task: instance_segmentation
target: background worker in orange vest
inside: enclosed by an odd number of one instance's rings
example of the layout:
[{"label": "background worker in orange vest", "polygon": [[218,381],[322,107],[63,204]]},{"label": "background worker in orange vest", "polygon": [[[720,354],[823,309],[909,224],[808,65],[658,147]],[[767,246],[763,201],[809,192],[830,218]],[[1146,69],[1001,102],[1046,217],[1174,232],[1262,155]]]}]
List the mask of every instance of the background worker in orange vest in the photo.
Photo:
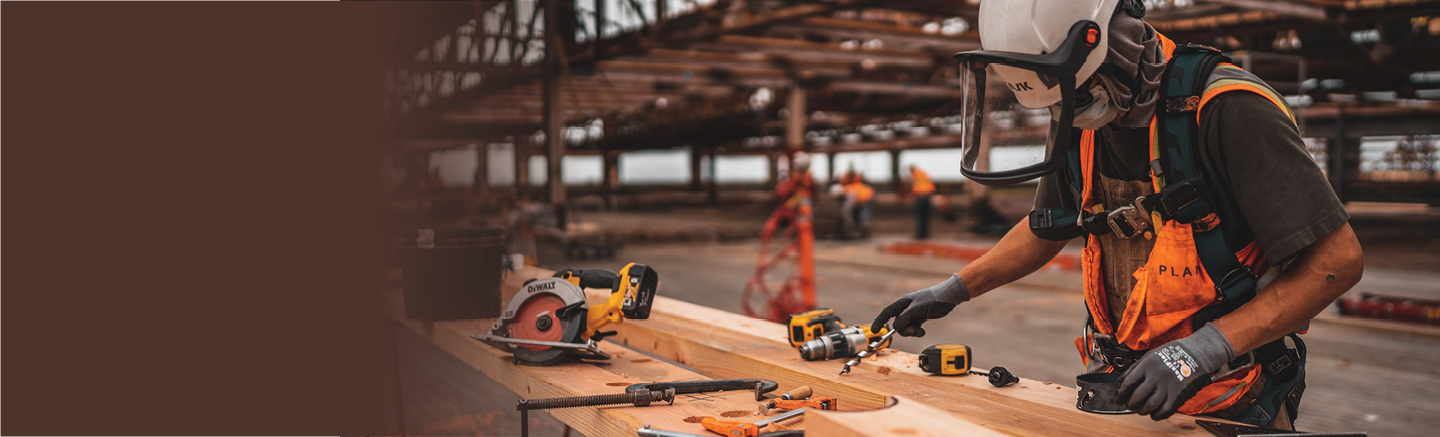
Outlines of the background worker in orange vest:
[{"label": "background worker in orange vest", "polygon": [[844,179],[848,181],[841,186],[844,198],[841,210],[844,227],[843,231],[846,238],[868,238],[870,233],[868,226],[871,204],[874,194],[874,189],[863,181],[863,176],[857,172],[852,172]]},{"label": "background worker in orange vest", "polygon": [[[1305,147],[1285,101],[1258,78],[1223,61],[1212,48],[1176,45],[1142,20],[1145,5],[1138,0],[1014,0],[981,2],[977,21],[983,50],[959,53],[962,86],[980,88],[962,108],[989,108],[1005,99],[1027,108],[1049,108],[1054,116],[1044,156],[1023,167],[992,171],[976,158],[986,135],[1007,134],[1006,126],[988,126],[983,111],[961,116],[972,136],[962,140],[962,175],[985,185],[1004,185],[1041,177],[1033,212],[1007,233],[989,252],[939,284],[903,296],[881,311],[873,326],[881,326],[894,317],[892,328],[902,336],[924,336],[924,321],[946,316],[958,305],[1038,270],[1074,238],[1087,237],[1082,278],[1089,321],[1076,345],[1089,372],[1121,373],[1118,401],[1136,413],[1161,421],[1175,413],[1207,415],[1273,428],[1292,429],[1304,389],[1305,347],[1298,335],[1318,313],[1359,281],[1364,269],[1362,252],[1345,210]],[[1189,85],[1170,89],[1165,82]]]},{"label": "background worker in orange vest", "polygon": [[935,186],[927,173],[916,165],[912,164],[909,168],[911,179],[911,192],[915,197],[915,210],[916,222],[915,239],[920,240],[928,239],[929,234],[929,225],[931,213],[931,197],[935,190]]}]

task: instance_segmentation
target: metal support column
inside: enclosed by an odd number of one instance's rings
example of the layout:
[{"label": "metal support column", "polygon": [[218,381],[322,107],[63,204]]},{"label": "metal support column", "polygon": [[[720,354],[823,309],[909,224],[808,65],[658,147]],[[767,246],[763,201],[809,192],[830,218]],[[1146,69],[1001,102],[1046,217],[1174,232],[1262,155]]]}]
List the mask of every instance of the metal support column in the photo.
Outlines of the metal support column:
[{"label": "metal support column", "polygon": [[705,152],[697,146],[691,146],[690,151],[690,189],[695,192],[702,191],[702,169],[701,165],[702,157]]},{"label": "metal support column", "polygon": [[897,193],[902,193],[902,182],[900,160],[900,156],[901,150],[897,149],[892,149],[890,152],[891,163],[890,161],[891,177],[891,181],[892,189]]},{"label": "metal support column", "polygon": [[[778,169],[780,153],[771,152],[766,154],[767,164],[767,186],[772,189],[777,185],[779,180],[778,173]],[[794,170],[793,165],[790,170]]]},{"label": "metal support column", "polygon": [[563,13],[574,11],[566,6],[554,1],[544,2],[546,55],[542,91],[543,97],[544,125],[546,133],[547,177],[547,200],[555,209],[558,226],[563,230],[567,222],[565,213],[566,191],[562,178],[562,164],[565,152],[564,123],[562,101],[562,82],[561,59],[565,54],[562,32]]},{"label": "metal support column", "polygon": [[523,144],[524,139],[518,139],[512,146],[514,158],[515,172],[514,190],[516,198],[524,198],[530,193],[529,169],[530,145]]},{"label": "metal support column", "polygon": [[476,167],[472,187],[472,191],[478,196],[482,197],[488,194],[488,151],[489,147],[488,143],[480,142],[474,145],[476,152]]},{"label": "metal support column", "polygon": [[619,188],[618,171],[618,152],[606,150],[602,154],[603,172],[602,183],[603,187],[602,192],[608,210],[613,210],[617,209],[617,204],[615,200],[615,191]]},{"label": "metal support column", "polygon": [[[804,141],[804,134],[807,128],[806,90],[801,84],[796,83],[791,87],[786,108],[787,113],[784,137],[787,155],[792,157],[798,152],[803,151]],[[791,172],[795,171],[792,158],[790,165]]]},{"label": "metal support column", "polygon": [[1326,170],[1328,178],[1339,199],[1343,202],[1347,200],[1345,189],[1347,176],[1347,137],[1345,121],[1345,107],[1342,102],[1337,109],[1335,124],[1335,136],[1327,140],[1326,152],[1327,156]]},{"label": "metal support column", "polygon": [[717,204],[718,200],[717,174],[716,171],[716,149],[711,147],[708,151],[709,160],[708,164],[709,170],[709,178],[707,186],[707,204],[712,205]]},{"label": "metal support column", "polygon": [[837,179],[835,176],[838,172],[835,166],[836,153],[832,152],[827,155],[827,170],[828,174],[825,175],[825,182],[827,186],[835,183]]}]

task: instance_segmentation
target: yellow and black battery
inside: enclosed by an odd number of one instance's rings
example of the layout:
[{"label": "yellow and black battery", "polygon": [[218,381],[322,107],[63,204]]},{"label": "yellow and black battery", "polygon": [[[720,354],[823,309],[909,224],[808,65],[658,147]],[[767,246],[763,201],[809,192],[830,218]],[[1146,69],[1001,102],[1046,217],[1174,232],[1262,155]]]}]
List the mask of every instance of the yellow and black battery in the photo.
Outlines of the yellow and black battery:
[{"label": "yellow and black battery", "polygon": [[825,333],[840,330],[846,327],[832,309],[826,308],[821,308],[801,313],[793,314],[788,317],[787,324],[789,328],[789,341],[793,347],[798,347],[805,342],[822,337]]},{"label": "yellow and black battery", "polygon": [[926,348],[919,356],[919,367],[925,372],[938,375],[963,375],[970,371],[972,360],[972,352],[970,346],[959,344],[938,344]]}]

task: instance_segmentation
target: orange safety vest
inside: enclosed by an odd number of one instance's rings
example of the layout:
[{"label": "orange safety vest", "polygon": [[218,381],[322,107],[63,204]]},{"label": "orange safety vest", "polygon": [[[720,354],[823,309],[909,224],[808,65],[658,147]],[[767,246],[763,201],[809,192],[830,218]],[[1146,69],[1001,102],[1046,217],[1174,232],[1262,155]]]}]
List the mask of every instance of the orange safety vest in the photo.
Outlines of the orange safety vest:
[{"label": "orange safety vest", "polygon": [[911,193],[917,195],[921,195],[932,194],[935,190],[935,186],[931,180],[930,176],[920,168],[917,167],[912,169],[912,182]]},{"label": "orange safety vest", "polygon": [[864,203],[870,201],[874,193],[874,189],[865,183],[856,181],[845,185],[843,187],[847,194],[854,193],[859,203]]},{"label": "orange safety vest", "polygon": [[[1150,222],[1157,225],[1144,238],[1154,238],[1156,242],[1145,265],[1132,274],[1138,280],[1131,292],[1120,320],[1111,320],[1105,291],[1098,236],[1090,235],[1082,252],[1082,276],[1085,299],[1096,332],[1111,336],[1132,350],[1144,351],[1193,334],[1192,317],[1203,308],[1218,303],[1215,284],[1204,269],[1196,249],[1193,228],[1203,231],[1219,225],[1219,217],[1213,214],[1186,225],[1174,220],[1163,221],[1158,213],[1151,213]],[[1241,369],[1204,387],[1196,396],[1181,406],[1178,412],[1189,415],[1212,413],[1232,406],[1261,373],[1259,363],[1247,369]],[[1215,68],[1199,103],[1200,107],[1222,93],[1233,91],[1251,91],[1268,98],[1293,120],[1293,115],[1280,96],[1272,90],[1233,65],[1223,63]],[[1095,150],[1094,131],[1082,131],[1079,147],[1083,188],[1080,205],[1086,212],[1099,213],[1122,205],[1100,205],[1093,192]],[[1242,265],[1250,266],[1257,277],[1269,268],[1256,241],[1252,241],[1235,255]],[[1153,117],[1150,126],[1150,160],[1155,161],[1161,144]],[[1091,346],[1084,336],[1075,341],[1084,362],[1088,365]],[[1172,57],[1175,46],[1169,39],[1160,35],[1167,59]],[[1164,182],[1151,171],[1151,177],[1157,193]]]}]

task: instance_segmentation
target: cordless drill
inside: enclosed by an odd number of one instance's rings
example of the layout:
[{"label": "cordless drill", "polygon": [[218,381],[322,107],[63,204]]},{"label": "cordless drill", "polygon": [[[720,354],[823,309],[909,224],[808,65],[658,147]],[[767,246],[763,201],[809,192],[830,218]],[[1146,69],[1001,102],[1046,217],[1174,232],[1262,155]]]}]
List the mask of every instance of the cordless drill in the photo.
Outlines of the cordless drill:
[{"label": "cordless drill", "polygon": [[806,342],[820,337],[827,333],[847,328],[831,308],[821,308],[801,313],[793,314],[788,317],[787,322],[789,329],[789,340],[793,348],[798,347]]},{"label": "cordless drill", "polygon": [[[869,344],[889,332],[888,328],[882,326],[878,332],[871,332],[870,325],[857,325],[824,334],[818,338],[804,342],[798,349],[802,358],[810,361],[853,357],[868,348]],[[890,343],[888,338],[879,347],[888,347]]]}]

